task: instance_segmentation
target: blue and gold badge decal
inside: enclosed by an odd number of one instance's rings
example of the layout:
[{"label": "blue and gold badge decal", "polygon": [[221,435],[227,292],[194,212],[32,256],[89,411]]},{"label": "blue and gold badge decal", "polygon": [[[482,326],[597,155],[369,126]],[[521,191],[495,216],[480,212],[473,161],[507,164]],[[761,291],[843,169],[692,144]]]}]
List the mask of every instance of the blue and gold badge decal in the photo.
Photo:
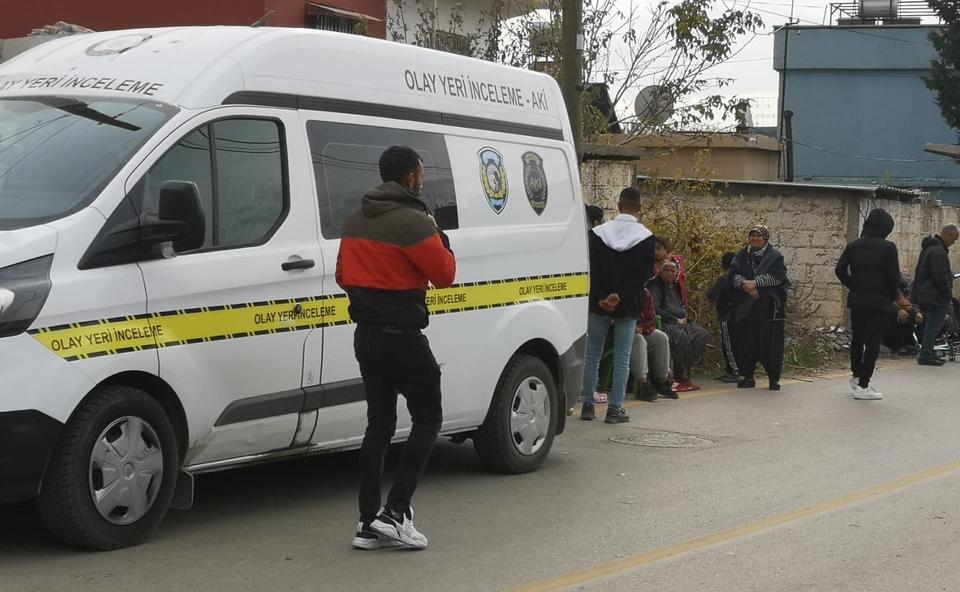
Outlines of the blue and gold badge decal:
[{"label": "blue and gold badge decal", "polygon": [[502,154],[493,148],[485,147],[478,154],[480,162],[480,173],[482,186],[489,204],[496,214],[500,214],[504,209],[507,203],[508,191],[507,177]]},{"label": "blue and gold badge decal", "polygon": [[538,216],[542,214],[546,207],[548,195],[548,184],[545,172],[543,166],[543,158],[534,152],[527,152],[522,155],[523,164],[524,186],[529,203]]}]

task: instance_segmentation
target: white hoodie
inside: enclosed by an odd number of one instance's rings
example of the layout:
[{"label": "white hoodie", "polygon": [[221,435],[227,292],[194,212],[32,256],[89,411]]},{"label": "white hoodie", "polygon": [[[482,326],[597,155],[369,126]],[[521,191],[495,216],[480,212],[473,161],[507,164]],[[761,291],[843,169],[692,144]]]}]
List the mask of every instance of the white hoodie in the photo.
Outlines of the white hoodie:
[{"label": "white hoodie", "polygon": [[654,234],[631,214],[620,214],[615,218],[591,230],[611,249],[621,252],[628,250]]}]

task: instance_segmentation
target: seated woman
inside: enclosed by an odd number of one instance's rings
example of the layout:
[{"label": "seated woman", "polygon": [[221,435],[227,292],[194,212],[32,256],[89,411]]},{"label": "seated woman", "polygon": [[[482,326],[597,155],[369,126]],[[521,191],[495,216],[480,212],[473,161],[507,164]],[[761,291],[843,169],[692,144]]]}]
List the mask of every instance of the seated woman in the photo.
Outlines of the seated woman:
[{"label": "seated woman", "polygon": [[919,310],[913,306],[909,299],[909,273],[905,268],[901,268],[901,278],[899,284],[896,301],[898,310],[897,322],[888,324],[887,328],[882,337],[881,343],[892,351],[901,355],[917,355],[916,347],[917,339],[914,334],[917,326],[923,322],[923,317]]},{"label": "seated woman", "polygon": [[[677,395],[672,389],[669,379],[669,357],[670,351],[669,340],[666,334],[656,328],[656,316],[653,298],[649,290],[644,288],[644,307],[637,324],[632,352],[630,369],[634,379],[634,389],[638,400],[655,401],[658,395],[665,398],[676,399]],[[652,375],[652,387],[648,379],[648,375]]]},{"label": "seated woman", "polygon": [[680,288],[677,282],[677,264],[668,260],[661,264],[658,276],[650,282],[649,288],[653,296],[657,314],[661,316],[663,330],[668,336],[673,364],[674,378],[678,383],[676,392],[687,392],[701,388],[692,382],[690,376],[691,368],[702,359],[710,334],[701,326],[689,320],[682,299]]}]

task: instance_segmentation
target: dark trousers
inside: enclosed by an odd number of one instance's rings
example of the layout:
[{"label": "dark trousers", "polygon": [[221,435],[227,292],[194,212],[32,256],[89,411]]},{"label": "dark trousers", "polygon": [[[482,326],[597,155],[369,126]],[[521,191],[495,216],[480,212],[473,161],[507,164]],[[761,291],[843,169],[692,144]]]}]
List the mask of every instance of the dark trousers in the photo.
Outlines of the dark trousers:
[{"label": "dark trousers", "polygon": [[733,351],[731,338],[732,330],[732,325],[730,321],[726,320],[720,320],[721,332],[722,348],[725,365],[725,372],[729,375],[738,375],[739,373]]},{"label": "dark trousers", "polygon": [[950,303],[944,303],[936,306],[924,305],[922,308],[924,319],[922,339],[918,358],[922,360],[932,360],[935,356],[935,352],[934,348],[936,340],[940,333],[944,325],[946,317],[949,311]]},{"label": "dark trousers", "polygon": [[440,371],[426,338],[420,331],[358,325],[355,332],[354,346],[366,393],[368,423],[360,453],[360,475],[359,506],[361,520],[365,523],[372,521],[381,507],[381,483],[386,451],[395,433],[397,419],[396,410],[398,394],[403,394],[412,420],[412,429],[402,451],[386,505],[390,509],[399,512],[406,511],[429,458],[442,422]]},{"label": "dark trousers", "polygon": [[757,364],[761,364],[768,376],[771,383],[779,382],[783,370],[785,341],[784,312],[781,303],[771,297],[763,295],[749,305],[749,314],[744,318],[738,318],[731,328],[731,343],[736,365],[744,378],[753,378]]},{"label": "dark trousers", "polygon": [[888,312],[854,307],[851,310],[851,332],[852,336],[850,354],[852,375],[859,379],[859,385],[864,388],[868,387],[874,371],[879,352],[882,337],[891,319]]}]

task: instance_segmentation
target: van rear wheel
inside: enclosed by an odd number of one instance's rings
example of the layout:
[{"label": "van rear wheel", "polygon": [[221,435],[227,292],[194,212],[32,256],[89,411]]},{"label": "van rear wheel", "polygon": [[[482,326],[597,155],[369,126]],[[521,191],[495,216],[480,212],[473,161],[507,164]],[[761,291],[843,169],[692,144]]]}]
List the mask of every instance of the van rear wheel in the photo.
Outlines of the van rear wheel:
[{"label": "van rear wheel", "polygon": [[107,386],[96,391],[82,403],[67,424],[48,467],[38,500],[38,507],[43,521],[53,534],[70,545],[87,549],[107,550],[139,544],[156,530],[168,510],[173,494],[179,460],[174,432],[170,421],[160,404],[141,390],[125,386]]},{"label": "van rear wheel", "polygon": [[478,455],[487,467],[498,472],[518,474],[532,471],[539,467],[551,449],[556,430],[557,390],[553,376],[542,360],[528,355],[515,355],[510,361],[502,374],[495,391],[493,401],[484,422],[474,438],[474,446]]}]

